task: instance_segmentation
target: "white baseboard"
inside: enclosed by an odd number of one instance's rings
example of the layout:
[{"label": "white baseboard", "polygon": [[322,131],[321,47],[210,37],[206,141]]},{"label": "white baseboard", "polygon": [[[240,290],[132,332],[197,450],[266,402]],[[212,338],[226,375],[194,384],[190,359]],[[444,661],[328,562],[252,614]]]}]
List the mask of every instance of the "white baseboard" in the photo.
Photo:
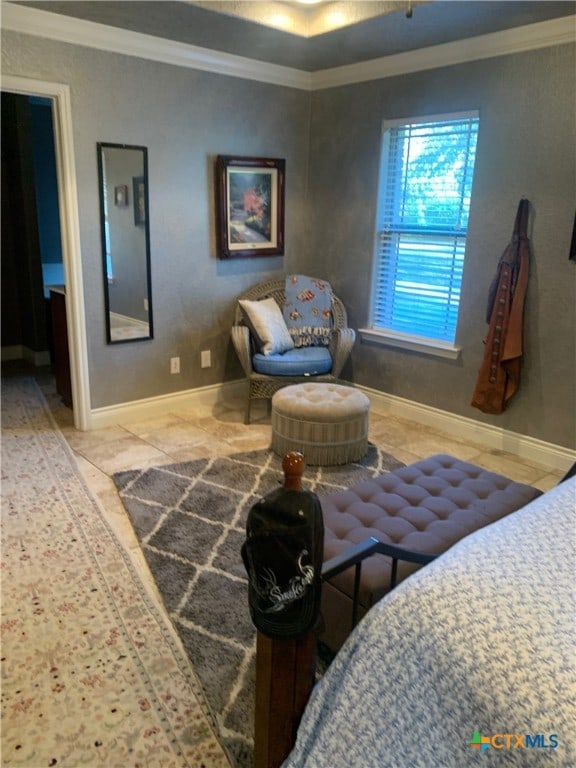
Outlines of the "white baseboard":
[{"label": "white baseboard", "polygon": [[193,405],[214,405],[219,402],[223,402],[228,399],[246,396],[246,382],[241,380],[232,382],[187,390],[160,396],[122,403],[94,409],[90,411],[88,429],[96,429],[162,414],[179,407]]},{"label": "white baseboard", "polygon": [[[487,448],[505,451],[555,470],[566,471],[576,460],[576,451],[490,425],[486,425],[469,418],[456,415],[428,406],[368,388],[357,387],[368,396],[375,411],[389,414],[414,421],[468,441],[477,443]],[[246,381],[240,380],[230,382],[95,409],[91,410],[89,429],[95,429],[152,416],[186,405],[212,405],[234,398],[246,397]]]},{"label": "white baseboard", "polygon": [[468,441],[477,443],[487,448],[505,451],[516,455],[521,458],[561,471],[566,471],[576,460],[576,451],[498,427],[481,423],[473,419],[446,412],[439,409],[365,387],[357,386],[369,397],[373,410],[414,421]]},{"label": "white baseboard", "polygon": [[50,353],[48,350],[40,351],[35,351],[23,345],[14,345],[1,348],[1,361],[24,360],[30,363],[36,367],[46,366],[50,364]]},{"label": "white baseboard", "polygon": [[127,327],[148,328],[148,322],[129,316],[111,311],[109,312],[111,328],[120,326],[123,327]]}]

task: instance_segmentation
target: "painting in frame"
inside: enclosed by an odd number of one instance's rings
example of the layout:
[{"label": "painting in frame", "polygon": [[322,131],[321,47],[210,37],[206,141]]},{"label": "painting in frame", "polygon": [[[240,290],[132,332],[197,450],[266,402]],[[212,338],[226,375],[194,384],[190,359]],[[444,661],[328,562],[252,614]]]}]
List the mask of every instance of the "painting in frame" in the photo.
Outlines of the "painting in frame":
[{"label": "painting in frame", "polygon": [[217,176],[216,180],[218,243],[218,255],[221,259],[284,255],[284,219],[285,163],[283,159],[247,157],[218,156],[216,166]]}]

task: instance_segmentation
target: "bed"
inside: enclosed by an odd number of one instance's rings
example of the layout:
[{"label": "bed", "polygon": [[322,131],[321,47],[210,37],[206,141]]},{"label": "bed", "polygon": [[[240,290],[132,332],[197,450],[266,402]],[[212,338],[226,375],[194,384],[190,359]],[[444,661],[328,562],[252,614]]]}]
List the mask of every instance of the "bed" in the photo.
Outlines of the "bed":
[{"label": "bed", "polygon": [[299,728],[296,743],[284,764],[284,768],[419,768],[462,768],[469,765],[576,766],[575,584],[576,478],[571,478],[511,515],[463,539],[441,557],[406,580],[373,607],[346,642],[311,695]]}]

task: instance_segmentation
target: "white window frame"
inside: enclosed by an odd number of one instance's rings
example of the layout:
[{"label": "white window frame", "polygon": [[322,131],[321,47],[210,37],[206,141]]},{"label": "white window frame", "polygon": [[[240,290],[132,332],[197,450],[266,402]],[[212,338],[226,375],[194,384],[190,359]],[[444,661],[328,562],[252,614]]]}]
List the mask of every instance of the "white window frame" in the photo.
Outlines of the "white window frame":
[{"label": "white window frame", "polygon": [[[384,181],[386,154],[386,143],[392,129],[403,126],[472,119],[479,120],[479,113],[476,109],[470,111],[384,121],[382,128],[382,139],[380,165],[380,176],[378,186],[378,196],[377,219],[375,229],[374,257],[371,287],[371,298],[369,310],[369,327],[359,329],[361,337],[368,341],[446,358],[457,359],[462,349],[453,341],[449,341],[417,335],[375,325],[374,318],[376,311],[376,298],[379,291],[378,284],[381,278],[382,264],[379,256],[381,248],[381,234],[383,230],[382,198],[382,185]],[[464,241],[464,251],[467,235],[467,231],[458,235],[459,239]],[[457,241],[456,235],[447,235],[454,238],[454,245]]]}]

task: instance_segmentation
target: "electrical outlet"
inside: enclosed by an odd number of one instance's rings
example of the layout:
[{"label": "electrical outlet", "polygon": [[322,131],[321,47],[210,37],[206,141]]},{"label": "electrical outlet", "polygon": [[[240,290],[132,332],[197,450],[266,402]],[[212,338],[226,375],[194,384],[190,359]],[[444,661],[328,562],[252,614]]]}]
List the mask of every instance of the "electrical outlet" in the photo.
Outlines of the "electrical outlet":
[{"label": "electrical outlet", "polygon": [[176,374],[180,373],[180,358],[178,357],[172,357],[170,360],[170,373],[172,374]]},{"label": "electrical outlet", "polygon": [[147,311],[149,310],[149,303],[147,298],[144,298],[144,310]]},{"label": "electrical outlet", "polygon": [[211,351],[209,350],[203,350],[205,351],[201,351],[201,368],[207,368],[211,367]]}]

